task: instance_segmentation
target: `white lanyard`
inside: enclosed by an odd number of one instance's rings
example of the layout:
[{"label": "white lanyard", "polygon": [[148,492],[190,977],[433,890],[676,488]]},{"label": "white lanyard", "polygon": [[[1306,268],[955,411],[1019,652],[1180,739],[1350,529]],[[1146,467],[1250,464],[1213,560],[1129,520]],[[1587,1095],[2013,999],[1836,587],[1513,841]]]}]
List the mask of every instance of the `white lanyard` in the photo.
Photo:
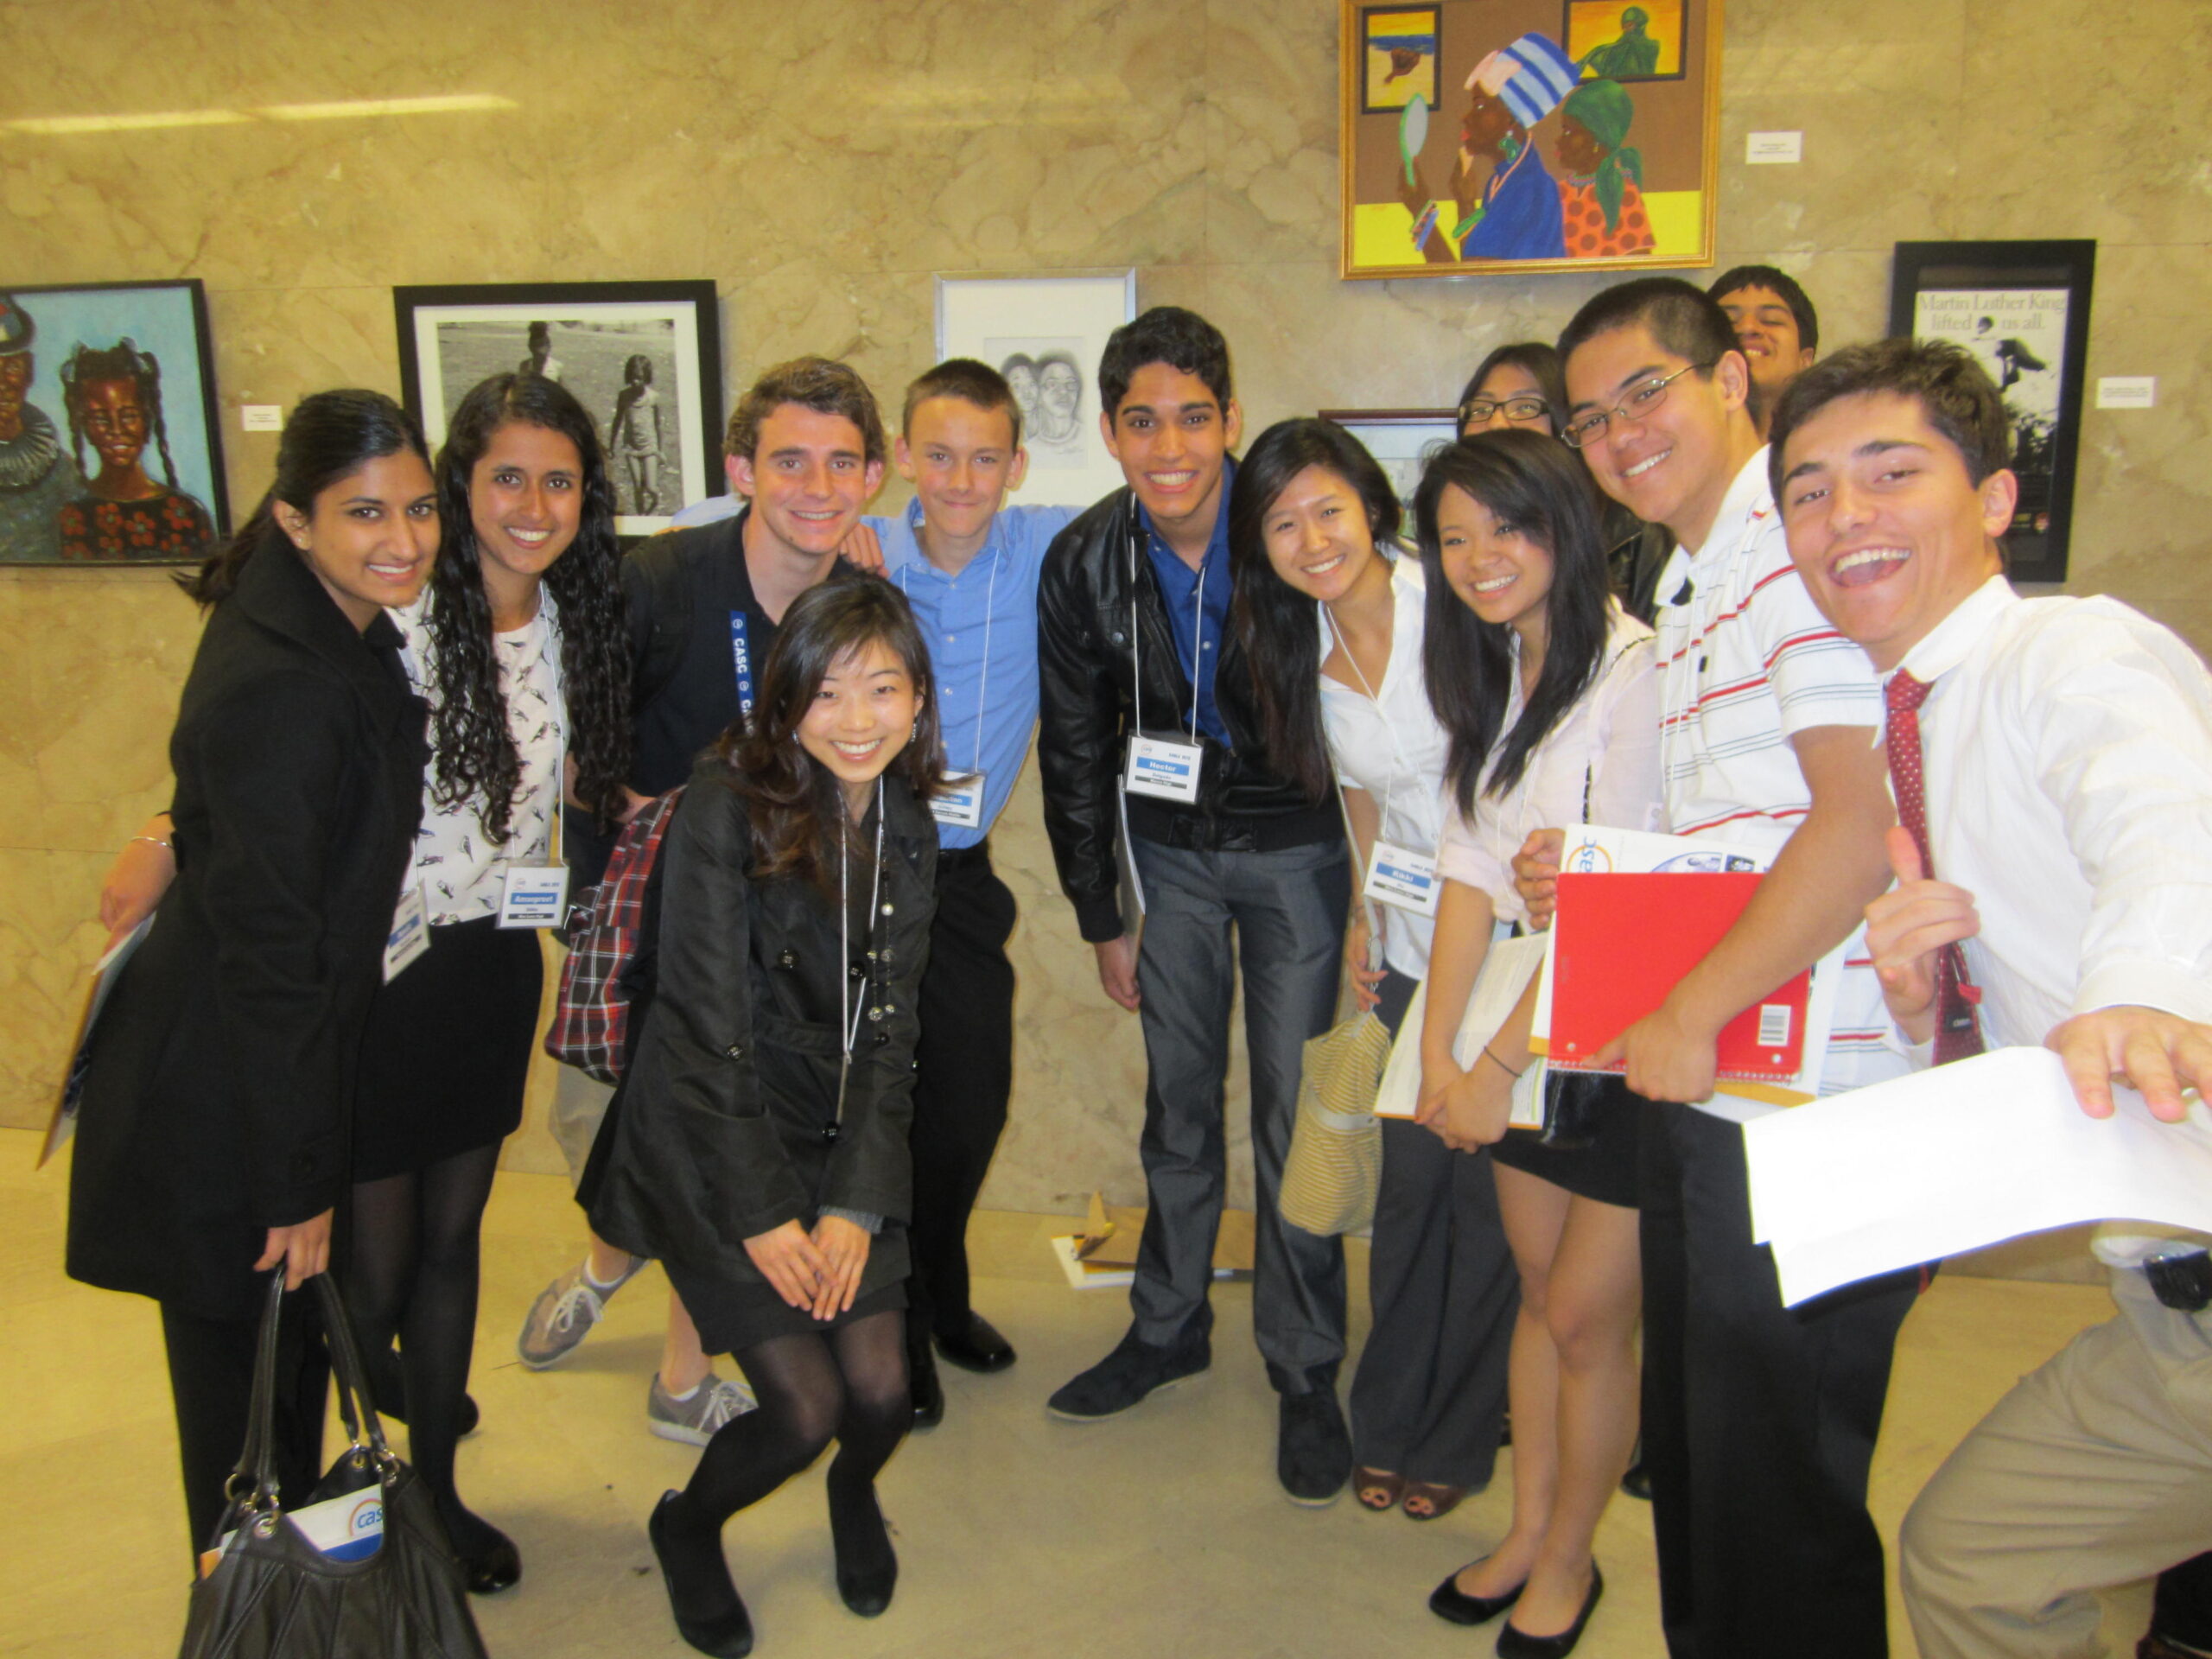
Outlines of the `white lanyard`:
[{"label": "white lanyard", "polygon": [[[995,616],[995,582],[1003,563],[1002,550],[995,544],[991,552],[992,564],[987,588],[983,655],[978,678],[975,741],[969,776],[982,772],[981,760],[984,741],[984,712],[988,706],[988,678],[991,658],[991,643]],[[910,566],[902,565],[898,572],[899,590],[912,597],[906,577]],[[944,690],[940,683],[939,692],[941,700]]]},{"label": "white lanyard", "polygon": [[[840,933],[841,947],[838,966],[842,1049],[836,1118],[841,1123],[847,1080],[863,1008],[855,1004],[851,996],[852,976],[849,943],[849,820],[841,826]],[[868,938],[874,935],[881,888],[885,819],[882,778],[879,773],[875,803],[877,820],[868,918]]]},{"label": "white lanyard", "polygon": [[[1390,721],[1380,698],[1369,683],[1349,645],[1342,634],[1326,603],[1319,607],[1336,645],[1344,656],[1363,694],[1370,700],[1389,735],[1395,765],[1387,782],[1381,813],[1381,823],[1387,827],[1397,770],[1410,770],[1394,722]],[[1393,647],[1395,651],[1395,593],[1393,599]]]},{"label": "white lanyard", "polygon": [[[1336,624],[1332,613],[1324,605],[1321,610],[1338,646],[1389,735],[1394,762],[1381,806],[1376,835],[1362,886],[1363,897],[1429,918],[1434,915],[1440,893],[1433,851],[1397,844],[1389,836],[1389,815],[1398,770],[1411,772],[1395,728]],[[1393,592],[1394,649],[1395,602]]]}]

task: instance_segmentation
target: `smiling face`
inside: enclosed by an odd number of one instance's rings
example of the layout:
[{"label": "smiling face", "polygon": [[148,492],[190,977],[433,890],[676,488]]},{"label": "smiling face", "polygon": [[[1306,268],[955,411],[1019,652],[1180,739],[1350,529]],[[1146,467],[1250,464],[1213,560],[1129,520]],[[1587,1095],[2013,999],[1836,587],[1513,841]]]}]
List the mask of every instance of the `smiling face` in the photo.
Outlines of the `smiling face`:
[{"label": "smiling face", "polygon": [[311,514],[302,514],[286,502],[276,504],[276,522],[303,556],[331,598],[357,628],[365,628],[382,607],[403,606],[415,599],[432,569],[441,536],[435,488],[429,467],[420,456],[405,450],[372,460],[359,469],[325,487],[315,499]]},{"label": "smiling face", "polygon": [[1891,392],[1867,392],[1828,402],[1790,433],[1784,451],[1780,503],[1792,559],[1816,603],[1842,633],[1861,645],[1881,671],[1893,670],[1921,639],[2002,566],[1996,540],[2011,521],[2018,493],[2013,474],[2001,469],[1975,486],[1959,449],[1931,425],[1917,399]]},{"label": "smiling face", "polygon": [[1814,360],[1814,351],[1803,346],[1796,317],[1785,298],[1769,288],[1754,284],[1719,297],[1717,303],[1727,316],[1749,364],[1751,374],[1769,409],[1793,378]]},{"label": "smiling face", "polygon": [[922,702],[909,669],[887,642],[871,639],[834,662],[798,725],[800,746],[837,779],[848,806],[856,817],[864,810],[874,782],[912,739]]},{"label": "smiling face", "polygon": [[857,423],[844,416],[821,412],[798,403],[778,404],[760,423],[753,455],[728,457],[728,473],[734,487],[753,501],[753,535],[764,535],[783,550],[803,558],[828,560],[849,532],[881,480],[882,463],[867,461],[865,437]]},{"label": "smiling face", "polygon": [[1241,411],[1233,397],[1224,410],[1204,380],[1166,362],[1153,362],[1135,371],[1118,409],[1100,417],[1106,445],[1158,530],[1172,542],[1178,529],[1211,528],[1221,501],[1224,458],[1241,435]]},{"label": "smiling face", "polygon": [[1260,520],[1263,543],[1271,568],[1285,583],[1306,596],[1327,604],[1340,599],[1380,572],[1387,582],[1387,569],[1376,549],[1366,505],[1356,489],[1336,472],[1311,465],[1292,477],[1269,505]]},{"label": "smiling face", "polygon": [[[1749,381],[1742,356],[1729,352],[1707,372],[1658,343],[1647,326],[1638,321],[1598,335],[1577,346],[1565,365],[1570,400],[1569,425],[1590,413],[1609,414],[1606,429],[1580,451],[1603,491],[1648,522],[1662,524],[1692,549],[1702,546],[1737,473],[1757,448],[1757,435],[1743,413]],[[1614,411],[1655,381],[1678,373],[1655,403],[1624,416]]]},{"label": "smiling face", "polygon": [[[1545,393],[1535,376],[1519,364],[1499,363],[1484,377],[1468,403],[1487,402],[1497,405],[1485,420],[1469,419],[1462,428],[1461,436],[1471,436],[1478,431],[1525,426],[1556,436],[1556,429],[1545,404]],[[1540,411],[1531,414],[1523,408],[1516,410],[1508,405],[1524,405],[1531,402],[1540,406]]]},{"label": "smiling face", "polygon": [[520,422],[511,422],[497,429],[470,474],[468,490],[471,520],[486,583],[505,578],[517,583],[535,583],[573,543],[581,523],[584,483],[582,461],[572,440],[551,429]]},{"label": "smiling face", "polygon": [[149,421],[136,380],[127,378],[89,380],[79,383],[73,399],[80,430],[101,456],[105,467],[115,471],[127,470],[137,462],[149,436]]},{"label": "smiling face", "polygon": [[1520,525],[1500,520],[1490,508],[1454,484],[1442,489],[1437,505],[1437,528],[1442,574],[1456,595],[1483,621],[1513,627],[1526,640],[1542,641],[1555,565],[1551,552]]},{"label": "smiling face", "polygon": [[928,529],[957,546],[980,545],[1008,489],[1018,486],[1026,473],[1027,453],[1014,445],[1012,417],[1004,408],[986,410],[960,396],[943,395],[924,398],[915,405],[906,431],[896,442],[893,456],[899,473],[914,484]]}]

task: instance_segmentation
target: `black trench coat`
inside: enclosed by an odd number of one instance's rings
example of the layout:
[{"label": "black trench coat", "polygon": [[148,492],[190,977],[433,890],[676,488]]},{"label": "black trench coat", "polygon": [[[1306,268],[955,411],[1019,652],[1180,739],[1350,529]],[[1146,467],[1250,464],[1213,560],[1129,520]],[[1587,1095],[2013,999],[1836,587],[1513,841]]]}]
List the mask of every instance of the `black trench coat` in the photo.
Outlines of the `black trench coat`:
[{"label": "black trench coat", "polygon": [[[912,1176],[909,1139],[918,984],[926,962],[938,848],[935,823],[900,778],[886,777],[884,865],[871,977],[854,986],[881,1019],[862,1016],[836,1135],[824,1134],[835,1114],[841,1051],[834,987],[840,943],[836,904],[801,878],[751,881],[752,836],[741,798],[722,781],[723,764],[709,754],[696,769],[662,848],[653,999],[581,1194],[598,1236],[620,1247],[746,1286],[765,1283],[743,1241],[795,1219],[808,1226],[824,1206],[874,1213],[896,1223],[911,1218]],[[909,1270],[903,1230],[887,1228],[868,1255],[861,1294],[905,1280]],[[827,1020],[792,1018],[791,1008],[827,1003]]]},{"label": "black trench coat", "polygon": [[67,1262],[70,1276],[102,1287],[146,1294],[206,1319],[255,1319],[265,1287],[252,1270],[270,1227],[299,1224],[334,1206],[347,1187],[350,1116],[361,1035],[418,824],[426,755],[426,709],[400,674],[397,630],[383,614],[358,632],[297,555],[264,546],[246,562],[234,592],[213,608],[185,687],[170,746],[176,875],[140,949],[126,965],[93,1036],[73,1154]]}]

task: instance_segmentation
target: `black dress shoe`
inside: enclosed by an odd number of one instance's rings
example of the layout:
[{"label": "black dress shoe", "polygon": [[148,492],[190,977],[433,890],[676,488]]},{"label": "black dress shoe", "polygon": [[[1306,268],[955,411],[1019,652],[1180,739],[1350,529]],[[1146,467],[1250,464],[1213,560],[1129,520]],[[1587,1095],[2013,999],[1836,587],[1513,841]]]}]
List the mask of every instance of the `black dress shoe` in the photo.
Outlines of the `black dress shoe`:
[{"label": "black dress shoe", "polygon": [[[666,1509],[679,1495],[672,1491],[665,1493],[648,1520],[648,1534],[662,1569],[677,1631],[690,1646],[716,1659],[746,1659],[754,1643],[748,1614],[721,1562],[719,1538],[715,1544],[713,1560],[702,1563],[684,1560],[686,1548],[671,1535]],[[715,1567],[721,1565],[720,1583],[712,1582]]]},{"label": "black dress shoe", "polygon": [[487,1595],[507,1590],[518,1581],[522,1569],[518,1548],[511,1539],[495,1529],[486,1529],[493,1534],[490,1541],[470,1554],[459,1556],[467,1591],[474,1595]]},{"label": "black dress shoe", "polygon": [[1471,1626],[1484,1624],[1513,1605],[1519,1599],[1526,1583],[1493,1599],[1471,1596],[1457,1590],[1457,1572],[1440,1583],[1429,1599],[1429,1609],[1440,1617],[1456,1624]]},{"label": "black dress shoe", "polygon": [[1605,1588],[1602,1573],[1593,1560],[1592,1584],[1576,1619],[1567,1630],[1552,1636],[1534,1636],[1519,1630],[1509,1621],[1500,1630],[1496,1650],[1500,1659],[1565,1659],[1576,1647]]},{"label": "black dress shoe", "polygon": [[925,1345],[908,1349],[910,1393],[912,1407],[912,1426],[917,1430],[934,1427],[943,1421],[946,1401],[930,1349]]},{"label": "black dress shoe", "polygon": [[1301,1393],[1279,1395],[1278,1478],[1289,1498],[1304,1507],[1319,1507],[1333,1503],[1350,1479],[1353,1456],[1351,1437],[1332,1386],[1325,1384]]},{"label": "black dress shoe", "polygon": [[951,1328],[938,1330],[935,1335],[936,1351],[949,1363],[969,1371],[988,1375],[1008,1368],[1015,1363],[1016,1352],[1002,1335],[982,1317],[972,1312]]},{"label": "black dress shoe", "polygon": [[1649,1474],[1643,1459],[1643,1447],[1640,1438],[1632,1454],[1631,1462],[1620,1481],[1620,1490],[1627,1496],[1648,1503],[1652,1501],[1652,1486]]},{"label": "black dress shoe", "polygon": [[831,1484],[830,1513],[836,1562],[836,1580],[840,1597],[850,1611],[863,1618],[875,1618],[888,1609],[898,1578],[898,1560],[871,1484],[855,1492],[838,1483]]}]

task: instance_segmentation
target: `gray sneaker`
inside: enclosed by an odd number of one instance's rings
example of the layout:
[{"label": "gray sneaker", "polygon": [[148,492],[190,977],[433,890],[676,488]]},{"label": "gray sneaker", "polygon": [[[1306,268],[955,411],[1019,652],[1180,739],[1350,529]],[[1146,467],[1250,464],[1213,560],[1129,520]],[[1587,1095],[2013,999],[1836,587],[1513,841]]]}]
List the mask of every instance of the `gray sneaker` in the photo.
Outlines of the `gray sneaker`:
[{"label": "gray sneaker", "polygon": [[551,1367],[574,1350],[603,1315],[606,1301],[647,1265],[647,1257],[632,1256],[623,1274],[612,1287],[594,1287],[582,1263],[553,1281],[535,1300],[518,1338],[517,1347],[521,1362],[532,1370]]},{"label": "gray sneaker", "polygon": [[649,1432],[662,1438],[704,1446],[718,1429],[734,1418],[758,1408],[757,1397],[747,1384],[721,1378],[710,1370],[700,1386],[685,1400],[677,1400],[665,1390],[657,1372],[649,1390],[647,1414]]}]

